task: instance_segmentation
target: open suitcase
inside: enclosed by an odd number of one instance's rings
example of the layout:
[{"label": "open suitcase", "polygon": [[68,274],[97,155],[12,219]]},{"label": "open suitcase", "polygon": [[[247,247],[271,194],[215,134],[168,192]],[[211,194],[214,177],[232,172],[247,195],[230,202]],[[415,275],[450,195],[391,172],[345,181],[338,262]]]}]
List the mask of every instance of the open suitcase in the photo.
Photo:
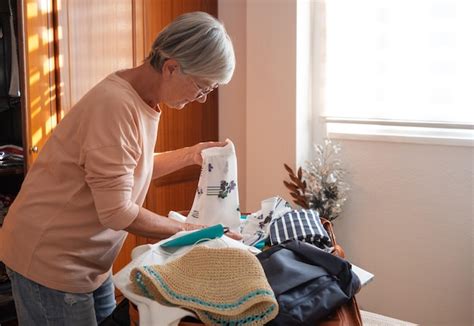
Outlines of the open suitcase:
[{"label": "open suitcase", "polygon": [[[337,309],[334,313],[318,323],[321,326],[362,326],[362,320],[356,299],[354,296],[349,302]],[[333,254],[343,258],[345,257],[343,248],[337,244],[332,224],[329,220],[322,219],[322,223],[330,236],[335,249]],[[130,325],[139,326],[139,313],[137,307],[132,303],[129,304]],[[203,325],[199,320],[187,317],[179,323],[179,326],[192,326]]]}]

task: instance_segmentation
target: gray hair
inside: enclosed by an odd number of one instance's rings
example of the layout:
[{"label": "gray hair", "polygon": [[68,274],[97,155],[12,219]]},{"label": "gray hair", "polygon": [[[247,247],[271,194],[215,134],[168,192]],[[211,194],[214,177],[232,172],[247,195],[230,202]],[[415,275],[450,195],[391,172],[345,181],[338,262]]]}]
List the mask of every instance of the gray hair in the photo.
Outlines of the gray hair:
[{"label": "gray hair", "polygon": [[153,43],[152,47],[147,59],[154,68],[161,73],[164,62],[168,59],[172,58],[178,61],[181,66],[183,73],[198,77],[213,83],[223,84],[227,84],[232,77],[235,66],[235,56],[232,43],[222,23],[212,16],[203,12],[190,12],[182,15],[178,17],[161,31]]}]

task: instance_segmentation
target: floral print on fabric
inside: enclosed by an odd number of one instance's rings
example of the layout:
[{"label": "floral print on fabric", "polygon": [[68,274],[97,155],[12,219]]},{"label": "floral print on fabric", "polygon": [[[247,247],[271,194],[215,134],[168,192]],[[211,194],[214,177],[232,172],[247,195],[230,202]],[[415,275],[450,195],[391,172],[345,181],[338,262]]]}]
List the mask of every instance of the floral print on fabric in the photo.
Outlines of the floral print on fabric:
[{"label": "floral print on fabric", "polygon": [[193,205],[186,221],[192,223],[207,225],[214,225],[219,223],[229,227],[232,231],[238,231],[240,226],[240,217],[238,188],[237,177],[237,160],[234,146],[231,141],[227,141],[227,145],[223,147],[219,147],[209,148],[202,151],[203,162],[200,177],[196,191]]},{"label": "floral print on fabric", "polygon": [[269,227],[272,221],[286,213],[292,210],[291,205],[279,196],[266,199],[261,202],[261,210],[248,215],[246,220],[241,224],[241,232],[243,236],[243,241],[245,244],[253,246],[268,238],[269,232]]},{"label": "floral print on fabric", "polygon": [[217,196],[218,198],[225,199],[231,191],[233,191],[236,187],[236,183],[233,179],[229,182],[226,181],[221,179],[220,186],[208,186],[207,193],[208,196]]}]

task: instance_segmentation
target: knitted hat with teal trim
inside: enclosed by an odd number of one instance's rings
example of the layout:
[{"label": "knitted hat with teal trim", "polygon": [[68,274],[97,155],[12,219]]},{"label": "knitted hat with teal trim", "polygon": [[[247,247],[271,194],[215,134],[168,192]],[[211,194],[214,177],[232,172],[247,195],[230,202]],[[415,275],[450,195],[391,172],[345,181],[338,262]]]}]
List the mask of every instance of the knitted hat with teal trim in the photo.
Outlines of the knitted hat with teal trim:
[{"label": "knitted hat with teal trim", "polygon": [[173,304],[194,311],[205,325],[262,325],[276,317],[278,310],[278,305],[264,272],[258,260],[253,254],[246,250],[235,248],[211,248],[201,245],[194,248],[186,254],[168,264],[138,267],[132,270],[131,277],[137,292],[165,304]]}]

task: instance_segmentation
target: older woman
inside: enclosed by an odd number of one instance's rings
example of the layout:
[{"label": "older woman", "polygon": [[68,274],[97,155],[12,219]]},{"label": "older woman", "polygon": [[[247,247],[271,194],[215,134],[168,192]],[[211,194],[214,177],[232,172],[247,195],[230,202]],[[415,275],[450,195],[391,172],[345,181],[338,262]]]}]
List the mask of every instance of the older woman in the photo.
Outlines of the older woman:
[{"label": "older woman", "polygon": [[[232,43],[222,24],[210,15],[200,12],[195,12],[180,16],[163,30],[154,42],[150,54],[141,66],[111,74],[88,92],[71,110],[57,127],[29,172],[18,195],[7,216],[0,235],[0,259],[7,265],[20,325],[92,325],[98,323],[111,313],[115,306],[113,286],[111,279],[111,266],[120,250],[128,232],[143,236],[166,237],[182,230],[189,230],[200,227],[177,222],[158,215],[142,207],[150,181],[188,165],[201,164],[201,150],[213,146],[224,146],[219,142],[206,142],[175,151],[153,154],[160,114],[159,102],[179,110],[192,101],[205,102],[207,94],[220,85],[228,83],[234,71],[235,61]],[[230,235],[239,238],[237,234]]]}]

